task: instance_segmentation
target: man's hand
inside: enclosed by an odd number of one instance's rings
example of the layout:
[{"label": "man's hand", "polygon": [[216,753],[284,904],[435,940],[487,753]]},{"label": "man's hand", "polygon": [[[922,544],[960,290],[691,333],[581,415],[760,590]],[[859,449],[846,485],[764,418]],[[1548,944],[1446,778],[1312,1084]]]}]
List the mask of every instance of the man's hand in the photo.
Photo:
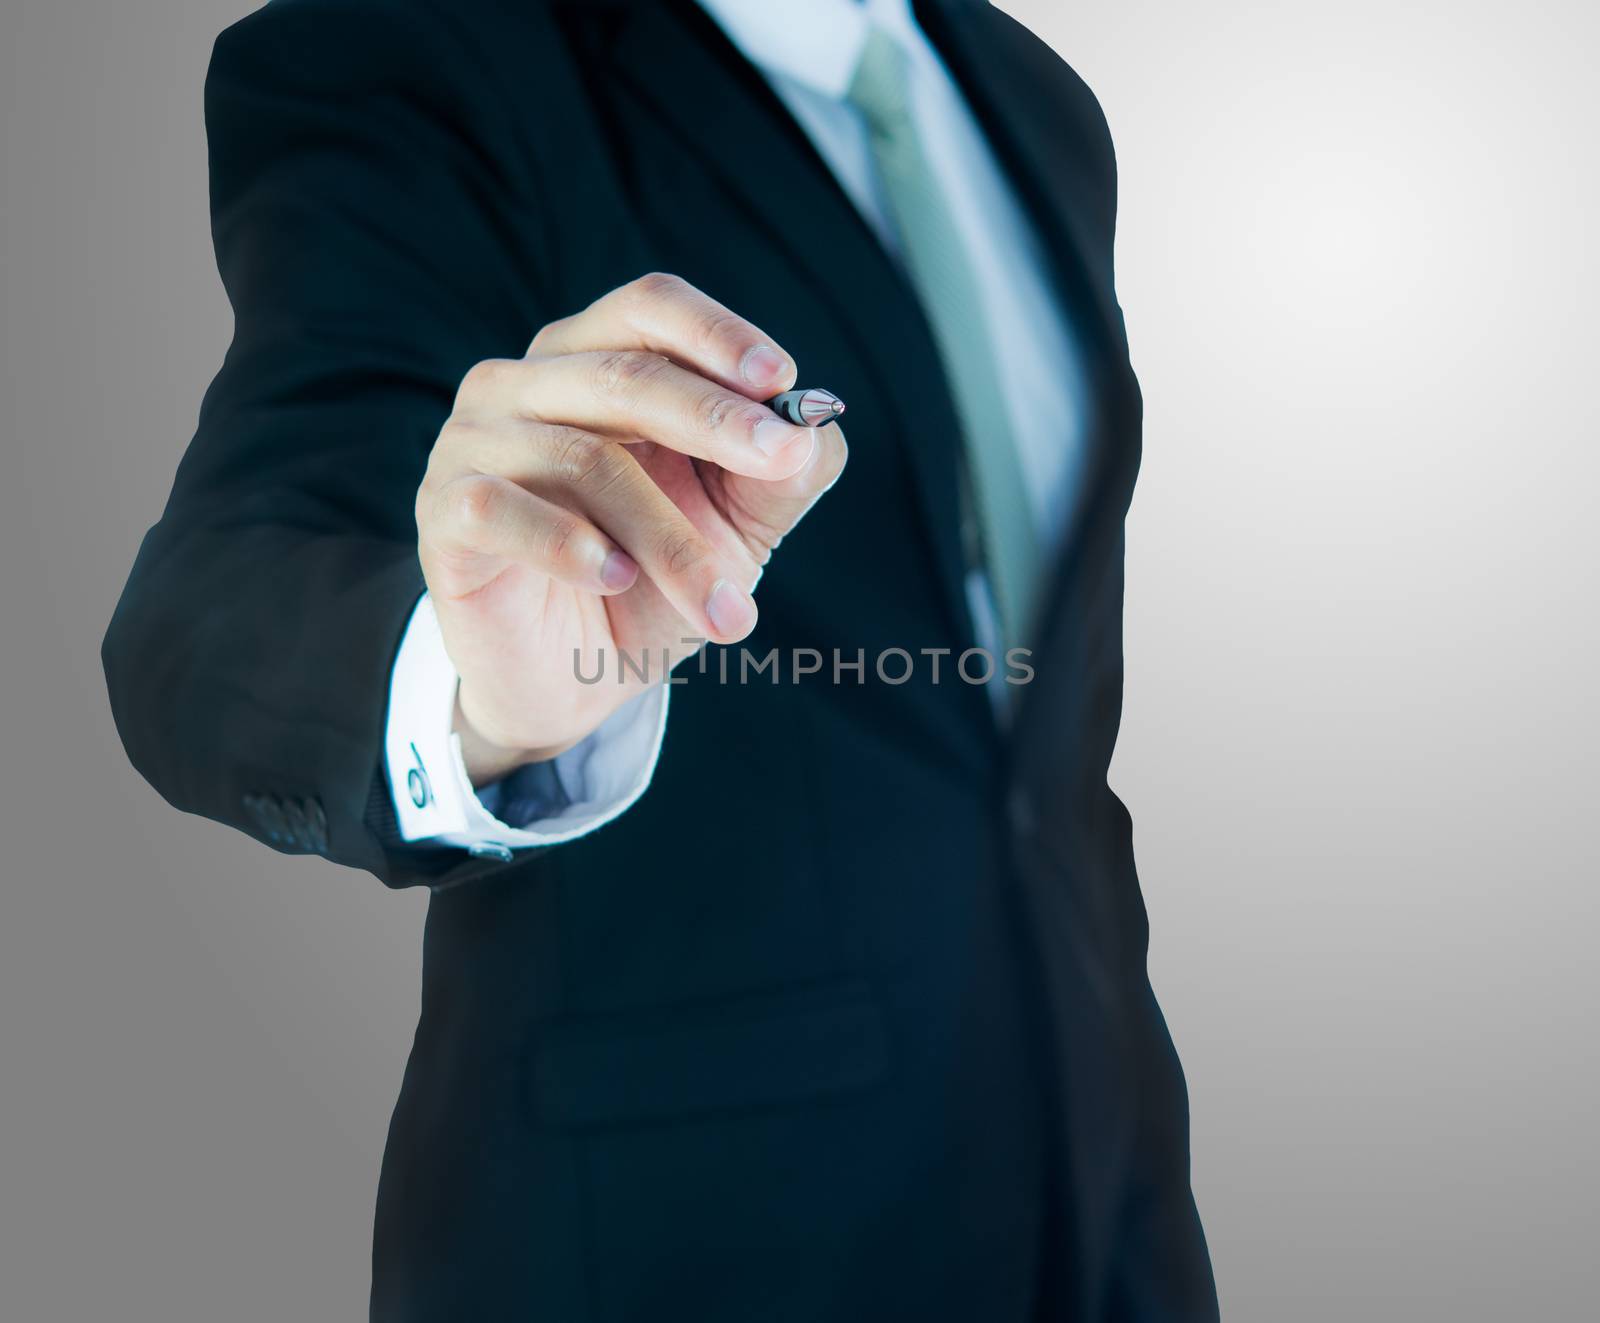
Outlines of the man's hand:
[{"label": "man's hand", "polygon": [[[486,360],[466,373],[415,502],[421,563],[450,656],[461,676],[456,719],[468,770],[477,785],[572,747],[645,685],[632,673],[619,685],[619,652],[650,661],[650,682],[660,682],[663,650],[674,664],[695,651],[685,638],[731,643],[746,637],[757,621],[752,589],[773,548],[844,468],[845,442],[837,424],[815,430],[789,425],[759,402],[795,385],[795,365],[761,331],[676,277],[653,273],[611,292],[582,312],[541,329],[523,360]],[[604,666],[601,683],[581,682],[574,655],[588,678]]]}]

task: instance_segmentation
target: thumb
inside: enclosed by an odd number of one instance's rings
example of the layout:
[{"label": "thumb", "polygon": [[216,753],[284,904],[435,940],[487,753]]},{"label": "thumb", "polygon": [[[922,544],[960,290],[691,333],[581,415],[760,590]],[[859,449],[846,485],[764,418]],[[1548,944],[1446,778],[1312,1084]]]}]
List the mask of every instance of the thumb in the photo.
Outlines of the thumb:
[{"label": "thumb", "polygon": [[776,481],[765,481],[721,469],[726,516],[760,562],[842,475],[847,459],[847,447],[843,431],[836,422],[817,429],[816,443],[809,462],[793,476]]}]

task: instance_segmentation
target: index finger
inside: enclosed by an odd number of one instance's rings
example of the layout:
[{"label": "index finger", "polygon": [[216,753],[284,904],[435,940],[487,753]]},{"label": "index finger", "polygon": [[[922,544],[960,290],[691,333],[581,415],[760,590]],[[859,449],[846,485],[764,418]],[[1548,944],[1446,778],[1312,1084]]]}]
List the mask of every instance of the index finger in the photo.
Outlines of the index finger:
[{"label": "index finger", "polygon": [[611,349],[641,349],[661,354],[715,382],[752,399],[764,400],[792,387],[796,380],[795,362],[760,329],[677,276],[652,272],[610,292],[581,312],[546,325],[530,345],[529,355],[560,355]]}]

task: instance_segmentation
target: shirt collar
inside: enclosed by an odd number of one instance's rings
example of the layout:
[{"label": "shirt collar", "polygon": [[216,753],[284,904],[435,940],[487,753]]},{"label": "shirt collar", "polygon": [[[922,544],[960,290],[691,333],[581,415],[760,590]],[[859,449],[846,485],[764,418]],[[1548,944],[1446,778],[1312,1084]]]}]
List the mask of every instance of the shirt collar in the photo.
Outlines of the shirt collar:
[{"label": "shirt collar", "polygon": [[745,57],[767,74],[782,76],[836,100],[845,97],[870,27],[877,25],[902,38],[913,30],[914,22],[907,0],[700,0],[701,4]]}]

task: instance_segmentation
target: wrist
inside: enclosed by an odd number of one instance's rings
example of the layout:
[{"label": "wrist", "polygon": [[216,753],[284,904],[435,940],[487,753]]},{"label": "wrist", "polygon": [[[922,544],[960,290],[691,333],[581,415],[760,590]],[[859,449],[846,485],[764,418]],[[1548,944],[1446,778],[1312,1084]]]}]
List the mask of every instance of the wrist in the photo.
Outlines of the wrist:
[{"label": "wrist", "polygon": [[499,780],[522,766],[547,761],[570,749],[576,741],[543,747],[529,747],[498,736],[493,727],[474,717],[462,695],[458,692],[453,714],[453,731],[459,740],[463,763],[475,790]]}]

